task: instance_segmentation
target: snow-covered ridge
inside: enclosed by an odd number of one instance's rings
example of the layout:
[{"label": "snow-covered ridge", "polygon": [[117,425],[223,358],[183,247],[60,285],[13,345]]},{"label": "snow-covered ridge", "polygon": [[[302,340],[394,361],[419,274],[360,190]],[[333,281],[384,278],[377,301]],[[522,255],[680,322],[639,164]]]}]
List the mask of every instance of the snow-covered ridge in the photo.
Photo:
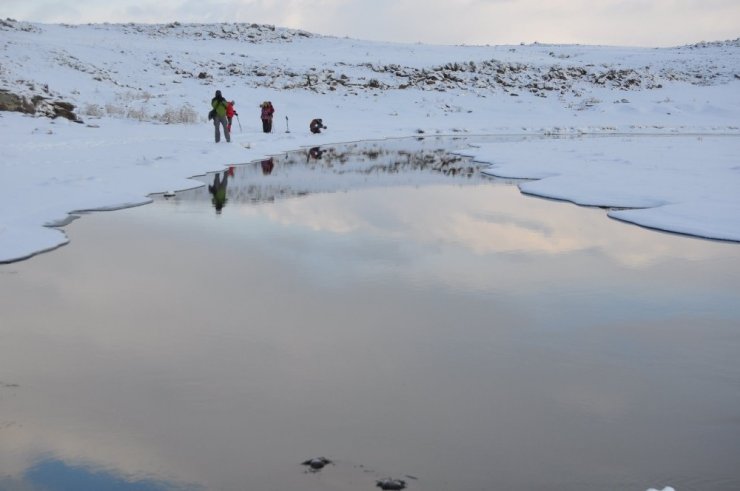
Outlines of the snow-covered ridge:
[{"label": "snow-covered ridge", "polygon": [[677,48],[682,49],[693,49],[731,47],[740,47],[740,38],[737,38],[733,40],[719,41],[715,41],[709,42],[703,41],[696,43],[680,46]]},{"label": "snow-covered ridge", "polygon": [[[317,93],[337,92],[351,96],[412,89],[431,92],[462,92],[481,97],[529,94],[544,98],[554,98],[564,107],[581,108],[593,105],[593,91],[603,87],[628,92],[657,89],[674,82],[705,86],[726,84],[740,78],[740,39],[672,48],[647,49],[581,46],[577,45],[463,46],[436,47],[367,42],[319,36],[302,31],[257,24],[235,23],[211,24],[117,24],[47,25],[7,20],[0,22],[0,32],[5,32],[0,49],[0,88],[30,98],[34,96],[56,97],[80,106],[100,104],[101,95],[121,106],[135,92],[146,93],[146,105],[164,110],[156,99],[177,91],[176,84],[239,86],[277,90],[305,90]],[[51,80],[59,75],[70,82],[65,88]],[[308,51],[309,57],[295,57],[298,51]],[[92,93],[84,89],[93,81]],[[430,58],[429,53],[436,48],[438,53]],[[629,100],[624,94],[614,100]]]},{"label": "snow-covered ridge", "polygon": [[[168,24],[90,24],[94,29],[112,33],[120,33],[146,36],[153,39],[162,38],[172,38],[201,41],[219,39],[250,43],[276,43],[291,42],[296,38],[302,38],[317,37],[315,35],[306,31],[284,28],[278,28],[273,25],[252,23],[236,23],[202,24],[173,22]],[[62,24],[63,26],[72,29],[78,29],[79,25]]]},{"label": "snow-covered ridge", "polygon": [[19,21],[9,18],[5,19],[0,19],[0,31],[8,31],[13,30],[27,32],[32,32],[39,33],[43,31],[33,23]]},{"label": "snow-covered ridge", "polygon": [[[298,37],[305,38],[318,36],[303,30],[282,28],[267,24],[247,23],[229,23],[207,24],[173,22],[165,24],[143,24],[131,23],[119,24],[113,23],[91,24],[60,24],[60,26],[69,29],[84,29],[89,28],[109,34],[121,33],[125,34],[142,35],[152,38],[174,38],[196,40],[204,40],[223,39],[254,43],[269,42],[289,42]],[[0,20],[0,30],[17,30],[27,32],[42,33],[43,29],[40,24],[18,21],[12,19]]]}]

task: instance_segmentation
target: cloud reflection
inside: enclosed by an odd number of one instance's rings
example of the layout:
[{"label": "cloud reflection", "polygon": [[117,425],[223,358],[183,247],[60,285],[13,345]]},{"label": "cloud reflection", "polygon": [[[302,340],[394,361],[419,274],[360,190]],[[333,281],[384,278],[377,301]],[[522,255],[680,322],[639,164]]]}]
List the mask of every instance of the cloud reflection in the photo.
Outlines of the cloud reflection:
[{"label": "cloud reflection", "polygon": [[195,491],[203,488],[192,485],[185,485],[148,478],[125,477],[107,469],[97,469],[83,465],[73,465],[61,460],[53,458],[47,458],[36,463],[25,471],[20,478],[7,477],[0,479],[0,488],[4,491],[111,491]]},{"label": "cloud reflection", "polygon": [[[470,152],[466,138],[431,138],[358,143],[322,148],[318,159],[308,149],[274,157],[274,167],[266,176],[256,164],[234,167],[234,176],[230,181],[229,199],[241,216],[262,218],[287,226],[300,226],[316,232],[328,232],[339,235],[357,234],[389,241],[413,240],[423,244],[465,248],[476,254],[518,253],[556,255],[589,250],[598,251],[629,267],[646,268],[678,250],[684,259],[702,259],[707,253],[701,241],[643,229],[610,219],[605,210],[521,195],[514,182],[484,178],[470,158],[448,153],[453,151]],[[173,204],[205,200],[205,188],[179,192]],[[516,141],[494,138],[487,144],[497,148],[518,148]],[[361,190],[360,194],[336,195],[350,190]]]},{"label": "cloud reflection", "polygon": [[266,206],[240,208],[240,213],[253,216],[260,215],[281,224],[307,227],[312,230],[341,234],[356,233],[383,237],[389,240],[409,239],[422,243],[463,247],[477,254],[518,253],[559,255],[583,250],[598,250],[625,265],[636,268],[647,267],[675,252],[675,243],[681,243],[680,253],[685,259],[698,260],[710,254],[703,245],[706,241],[646,230],[609,219],[604,210],[524,196],[512,185],[484,185],[459,187],[438,185],[421,188],[407,188],[391,193],[381,190],[366,190],[355,196],[318,195],[307,199],[283,201]]},{"label": "cloud reflection", "polygon": [[[447,178],[428,186],[360,187],[348,192],[322,192],[267,201],[233,200],[217,218],[208,194],[107,214],[92,214],[68,227],[73,243],[55,253],[11,266],[19,273],[0,278],[0,358],[7,370],[0,399],[0,474],[13,476],[10,485],[32,486],[25,477],[42,456],[51,455],[50,470],[112,474],[110,483],[161,485],[169,476],[217,489],[314,489],[298,462],[317,453],[397,469],[396,457],[439,489],[456,473],[482,481],[511,472],[531,483],[530,469],[517,469],[523,455],[541,462],[543,475],[572,475],[601,467],[604,436],[620,438],[624,427],[606,429],[607,435],[591,432],[628,414],[645,421],[640,408],[649,389],[675,387],[675,370],[653,371],[656,349],[636,349],[623,332],[629,323],[641,337],[655,315],[671,328],[656,336],[663,358],[713,366],[704,372],[724,374],[737,366],[729,329],[719,330],[715,316],[695,322],[696,311],[736,321],[737,260],[722,245],[652,232],[605,219],[603,210],[521,196],[515,186]],[[692,392],[674,391],[674,406],[710,419],[733,412],[725,397],[708,398],[725,379],[707,378]],[[619,461],[638,462],[679,441],[671,424],[635,433]],[[614,261],[624,250],[653,258],[636,273]],[[675,318],[685,317],[692,339],[676,349]],[[280,160],[268,177],[255,165],[254,177],[285,179]],[[673,467],[717,456],[697,450]],[[714,351],[696,348],[695,336],[710,340]],[[684,259],[693,254],[711,259],[694,264]]]}]

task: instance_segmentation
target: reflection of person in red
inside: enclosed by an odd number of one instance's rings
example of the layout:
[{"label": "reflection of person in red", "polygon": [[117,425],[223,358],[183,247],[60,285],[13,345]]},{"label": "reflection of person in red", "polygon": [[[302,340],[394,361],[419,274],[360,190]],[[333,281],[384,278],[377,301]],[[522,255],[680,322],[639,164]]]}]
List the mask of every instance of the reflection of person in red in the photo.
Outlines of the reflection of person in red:
[{"label": "reflection of person in red", "polygon": [[261,161],[261,166],[263,175],[270,175],[274,167],[273,157],[265,160]]},{"label": "reflection of person in red", "polygon": [[235,176],[234,175],[235,167],[233,166],[229,166],[228,171],[228,175],[231,177]]}]

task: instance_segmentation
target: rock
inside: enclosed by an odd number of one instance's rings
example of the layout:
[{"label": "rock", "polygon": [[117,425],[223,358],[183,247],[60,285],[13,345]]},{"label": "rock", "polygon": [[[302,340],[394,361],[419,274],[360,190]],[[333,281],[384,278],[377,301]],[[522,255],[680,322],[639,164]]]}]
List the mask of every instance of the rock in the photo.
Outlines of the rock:
[{"label": "rock", "polygon": [[316,458],[309,459],[301,463],[301,465],[308,466],[310,471],[315,472],[320,470],[327,465],[333,463],[332,461],[324,457],[320,457]]},{"label": "rock", "polygon": [[74,105],[70,103],[61,101],[49,101],[45,97],[38,95],[34,95],[30,100],[26,97],[17,95],[0,89],[0,111],[10,111],[19,112],[27,114],[36,114],[53,118],[59,117],[63,117],[72,121],[81,123],[74,111]]},{"label": "rock", "polygon": [[376,486],[386,491],[390,490],[391,491],[396,491],[405,489],[406,485],[405,481],[398,479],[384,479],[376,481]]},{"label": "rock", "polygon": [[56,101],[51,103],[55,116],[56,117],[63,117],[72,121],[77,121],[77,115],[73,112],[74,108],[72,104],[60,101]]},{"label": "rock", "polygon": [[35,114],[35,104],[24,97],[22,97],[4,90],[0,90],[0,111],[7,111],[20,112],[28,114]]}]

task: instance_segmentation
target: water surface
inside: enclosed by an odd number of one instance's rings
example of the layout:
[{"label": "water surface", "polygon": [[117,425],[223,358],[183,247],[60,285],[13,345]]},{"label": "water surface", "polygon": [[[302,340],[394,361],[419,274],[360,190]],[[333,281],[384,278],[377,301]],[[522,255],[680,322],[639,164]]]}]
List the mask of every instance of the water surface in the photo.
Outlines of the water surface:
[{"label": "water surface", "polygon": [[[139,208],[88,215],[66,227],[72,243],[54,252],[0,268],[0,490],[116,489],[317,490],[375,489],[376,478],[405,478],[410,489],[637,490],[672,485],[679,491],[740,489],[740,389],[739,246],[650,231],[607,219],[603,210],[521,196],[514,184],[482,178],[469,160],[447,154],[446,148],[464,148],[468,142],[427,139],[308,150],[232,169],[222,204],[205,186]],[[306,473],[301,461],[323,455],[336,462],[318,473]],[[200,179],[213,185],[213,174]]]}]

